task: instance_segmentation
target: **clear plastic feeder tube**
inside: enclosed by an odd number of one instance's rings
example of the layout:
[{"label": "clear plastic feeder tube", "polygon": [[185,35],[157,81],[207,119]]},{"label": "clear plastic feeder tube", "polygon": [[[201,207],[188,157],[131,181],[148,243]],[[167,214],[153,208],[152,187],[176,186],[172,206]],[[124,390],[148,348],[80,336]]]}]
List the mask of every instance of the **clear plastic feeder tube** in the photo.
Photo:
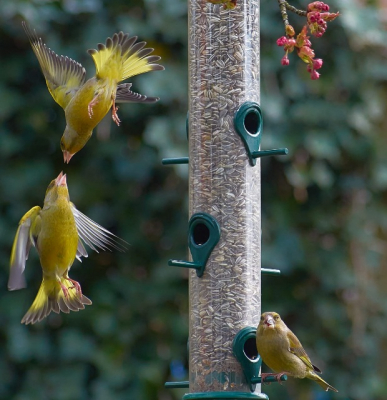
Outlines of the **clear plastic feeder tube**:
[{"label": "clear plastic feeder tube", "polygon": [[215,5],[202,0],[189,0],[189,121],[190,215],[199,212],[205,212],[216,218],[220,226],[221,236],[208,261],[203,276],[199,278],[194,270],[190,271],[189,289],[190,303],[190,333],[189,342],[190,364],[190,392],[236,391],[241,392],[250,392],[250,388],[246,382],[240,365],[233,355],[232,342],[238,331],[247,326],[257,326],[260,314],[261,209],[260,198],[260,160],[253,168],[249,163],[243,143],[234,129],[233,120],[236,110],[246,101],[259,102],[259,0],[238,0],[235,10],[224,10],[223,5]]}]

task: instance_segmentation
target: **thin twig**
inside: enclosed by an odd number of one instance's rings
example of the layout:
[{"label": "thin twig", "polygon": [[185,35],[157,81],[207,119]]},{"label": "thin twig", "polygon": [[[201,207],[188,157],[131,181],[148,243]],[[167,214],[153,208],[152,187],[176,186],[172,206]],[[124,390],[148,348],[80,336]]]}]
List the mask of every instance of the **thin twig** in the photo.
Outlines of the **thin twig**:
[{"label": "thin twig", "polygon": [[286,28],[289,24],[288,15],[287,10],[288,10],[300,16],[306,17],[307,16],[307,12],[303,10],[300,10],[291,5],[285,0],[278,0],[279,5],[282,18],[284,23],[285,29],[286,31]]},{"label": "thin twig", "polygon": [[285,29],[288,24],[289,26],[288,15],[286,9],[287,2],[284,0],[278,0],[279,5],[281,14],[285,27]]},{"label": "thin twig", "polygon": [[[291,5],[286,1],[284,0],[283,2],[285,5],[287,10],[291,11],[292,12],[297,14],[297,15],[306,17],[307,15],[307,11],[298,9],[295,7]],[[281,13],[282,15],[282,11],[281,9]],[[282,3],[282,1],[279,2]],[[281,8],[281,5],[280,6]]]}]

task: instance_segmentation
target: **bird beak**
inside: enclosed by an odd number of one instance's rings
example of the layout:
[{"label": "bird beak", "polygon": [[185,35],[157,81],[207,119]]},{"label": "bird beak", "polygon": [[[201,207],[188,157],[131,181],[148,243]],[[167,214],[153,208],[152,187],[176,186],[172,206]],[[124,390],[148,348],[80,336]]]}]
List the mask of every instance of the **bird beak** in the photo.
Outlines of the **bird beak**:
[{"label": "bird beak", "polygon": [[274,318],[270,315],[269,315],[265,318],[264,323],[265,324],[267,328],[274,329],[275,325],[275,323]]},{"label": "bird beak", "polygon": [[70,161],[74,154],[69,153],[67,150],[64,150],[63,153],[64,158],[64,162],[68,164]]},{"label": "bird beak", "polygon": [[62,174],[64,173],[62,171],[58,176],[55,181],[57,187],[58,186],[67,186],[66,174]]}]

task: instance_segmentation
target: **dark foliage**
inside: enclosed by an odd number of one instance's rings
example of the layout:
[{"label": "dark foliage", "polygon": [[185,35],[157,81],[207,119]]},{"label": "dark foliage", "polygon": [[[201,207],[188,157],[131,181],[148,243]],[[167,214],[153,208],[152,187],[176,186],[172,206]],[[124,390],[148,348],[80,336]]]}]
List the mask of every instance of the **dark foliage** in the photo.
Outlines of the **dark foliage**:
[{"label": "dark foliage", "polygon": [[[185,124],[187,105],[187,3],[182,0],[85,0],[41,1],[5,0],[0,2],[0,212],[0,259],[4,269],[0,277],[3,293],[0,299],[0,352],[0,400],[33,400],[180,399],[184,390],[164,390],[165,379],[186,380],[186,346],[188,331],[188,305],[186,272],[167,266],[167,259],[186,255],[188,167],[161,167],[161,157],[187,155]],[[386,351],[387,286],[386,259],[387,220],[386,107],[387,102],[386,33],[382,28],[383,15],[374,2],[331,1],[331,9],[343,15],[330,25],[324,38],[314,40],[317,56],[325,59],[319,81],[311,81],[301,61],[293,54],[289,67],[281,67],[282,50],[274,44],[283,31],[277,0],[261,1],[262,101],[265,123],[262,148],[289,147],[289,157],[262,160],[263,266],[282,269],[281,278],[263,277],[263,310],[277,310],[302,341],[315,363],[320,366],[327,381],[339,389],[336,399],[385,399],[387,387]],[[42,276],[34,249],[27,264],[28,289],[17,292],[6,292],[10,251],[19,218],[33,206],[42,204],[46,186],[62,169],[67,173],[71,198],[80,210],[130,243],[127,254],[106,253],[92,254],[81,264],[76,261],[71,273],[94,303],[83,312],[52,316],[31,328],[19,323],[35,296]],[[120,30],[134,34],[155,48],[167,70],[133,78],[133,90],[162,98],[156,105],[121,105],[119,112],[122,123],[118,129],[109,117],[102,122],[85,148],[65,167],[58,142],[65,126],[64,113],[48,93],[36,59],[20,23],[26,20],[53,50],[82,62],[91,77],[95,67],[85,51]],[[272,399],[322,399],[331,398],[312,383],[290,380],[286,385],[263,388]]]}]

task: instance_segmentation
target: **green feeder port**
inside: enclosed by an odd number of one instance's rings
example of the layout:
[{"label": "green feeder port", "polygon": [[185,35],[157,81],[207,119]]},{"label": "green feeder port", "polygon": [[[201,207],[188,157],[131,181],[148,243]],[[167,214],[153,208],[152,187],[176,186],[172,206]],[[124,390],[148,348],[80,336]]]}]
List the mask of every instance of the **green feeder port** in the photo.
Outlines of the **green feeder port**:
[{"label": "green feeder port", "polygon": [[193,261],[173,260],[169,260],[168,265],[173,266],[196,269],[197,276],[200,277],[203,275],[206,264],[210,255],[220,238],[220,228],[218,222],[210,215],[206,213],[196,213],[191,218],[189,222],[188,244],[192,257]]},{"label": "green feeder port", "polygon": [[252,378],[257,378],[259,375],[261,364],[261,359],[258,353],[256,346],[256,328],[250,327],[246,327],[239,331],[236,335],[233,342],[233,352],[235,356],[240,363],[242,367],[245,377],[250,386],[251,392],[255,391],[256,383],[252,383]]},{"label": "green feeder port", "polygon": [[260,107],[256,102],[244,102],[236,112],[234,118],[234,128],[242,140],[246,149],[250,164],[255,167],[256,163],[256,158],[267,156],[280,155],[284,155],[288,154],[288,149],[284,148],[260,151],[260,146],[263,124],[263,119]]},{"label": "green feeder port", "polygon": [[[245,327],[236,334],[233,343],[233,353],[241,365],[246,379],[250,386],[250,391],[254,392],[257,384],[262,383],[261,378],[259,375],[262,362],[260,355],[258,353],[256,345],[256,328],[252,327]],[[274,376],[269,376],[264,379],[264,383],[278,382]],[[281,381],[287,381],[287,376],[283,374]]]}]

